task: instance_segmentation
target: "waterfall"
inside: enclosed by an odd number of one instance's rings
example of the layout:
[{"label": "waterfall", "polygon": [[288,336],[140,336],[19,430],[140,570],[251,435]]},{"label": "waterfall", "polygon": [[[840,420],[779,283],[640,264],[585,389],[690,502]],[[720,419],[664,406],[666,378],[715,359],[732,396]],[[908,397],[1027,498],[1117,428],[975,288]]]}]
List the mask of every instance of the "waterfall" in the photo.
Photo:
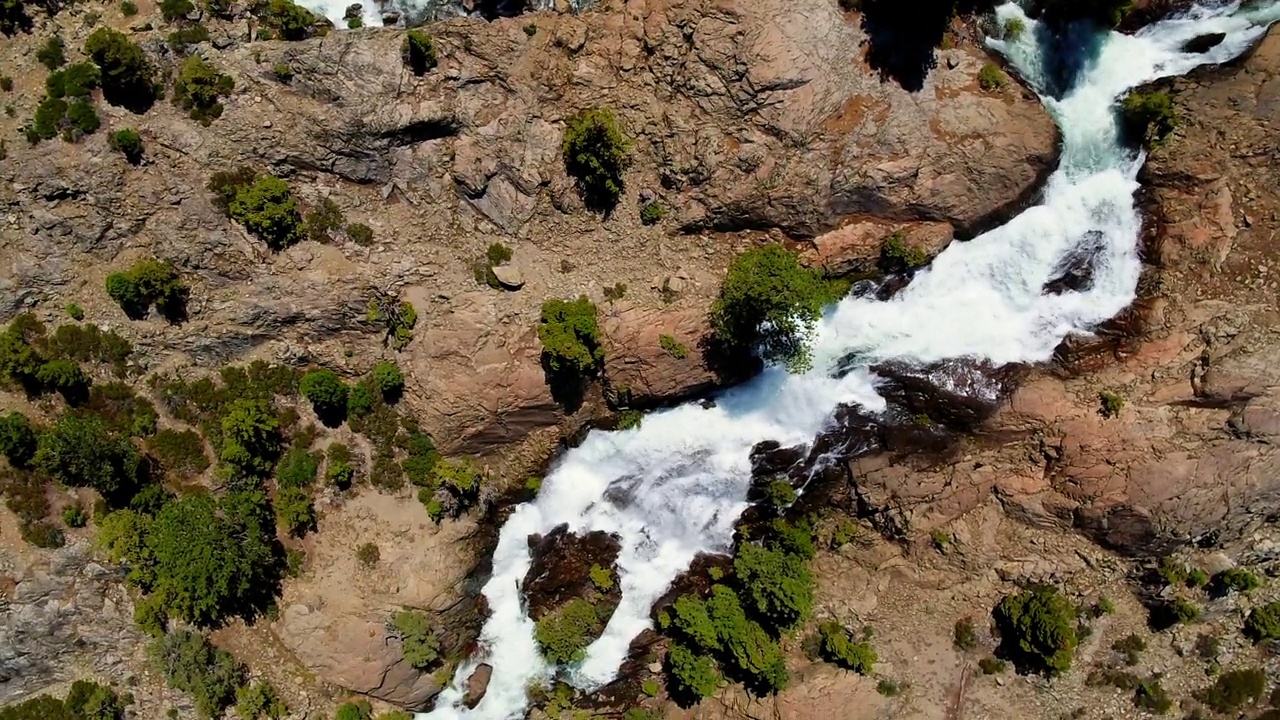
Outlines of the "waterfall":
[{"label": "waterfall", "polygon": [[[960,357],[983,358],[995,364],[1046,361],[1066,334],[1096,327],[1132,303],[1141,268],[1136,245],[1141,223],[1133,200],[1142,158],[1120,143],[1115,106],[1130,88],[1203,65],[1226,61],[1245,51],[1280,15],[1276,3],[1251,3],[1247,12],[1234,3],[1216,7],[1196,7],[1184,16],[1157,23],[1132,36],[1103,32],[1082,64],[1070,89],[1053,98],[1041,29],[1013,3],[998,8],[999,20],[1020,19],[1026,28],[1018,37],[990,42],[1038,91],[1062,132],[1062,160],[1038,204],[998,228],[968,242],[955,242],[890,301],[850,297],[829,308],[813,334],[813,371],[795,376],[773,366],[748,384],[719,393],[714,404],[693,403],[649,414],[637,430],[590,433],[581,446],[565,454],[549,473],[536,500],[517,507],[500,532],[491,579],[483,590],[492,612],[480,636],[481,653],[458,668],[453,684],[440,695],[437,709],[418,718],[504,720],[525,716],[527,688],[550,680],[555,672],[541,659],[518,587],[532,563],[526,538],[567,523],[574,532],[606,531],[622,538],[618,567],[623,598],[601,637],[588,648],[585,660],[567,672],[570,683],[589,689],[612,680],[633,638],[650,625],[650,607],[698,553],[730,551],[734,521],[743,509],[750,479],[749,451],[758,441],[777,440],[785,446],[808,443],[822,430],[838,403],[857,403],[873,411],[885,407],[868,366],[885,359],[921,363]],[[1044,295],[1041,290],[1064,259],[1086,246],[1096,254],[1093,284],[1087,291]],[[481,661],[493,665],[493,676],[483,701],[472,711],[460,706],[467,677]],[[1184,53],[1184,43],[1206,33],[1225,33],[1227,39],[1205,54]],[[831,372],[851,352],[864,366],[849,373]]]}]

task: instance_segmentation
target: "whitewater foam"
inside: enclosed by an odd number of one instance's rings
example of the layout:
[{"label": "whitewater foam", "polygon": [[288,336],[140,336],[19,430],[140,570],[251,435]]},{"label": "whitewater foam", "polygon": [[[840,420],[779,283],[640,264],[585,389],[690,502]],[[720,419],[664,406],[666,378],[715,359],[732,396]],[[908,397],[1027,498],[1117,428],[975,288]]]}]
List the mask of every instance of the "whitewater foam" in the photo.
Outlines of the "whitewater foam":
[{"label": "whitewater foam", "polygon": [[[1003,226],[968,242],[954,243],[889,302],[849,297],[828,310],[814,333],[814,370],[799,376],[771,367],[750,383],[721,393],[712,407],[694,403],[646,415],[641,428],[619,432],[592,432],[581,446],[564,455],[544,480],[538,500],[517,507],[500,532],[491,579],[483,590],[492,612],[481,633],[482,653],[459,667],[452,685],[441,694],[435,711],[417,716],[434,720],[506,720],[524,716],[529,686],[550,681],[555,671],[541,660],[518,588],[531,563],[527,537],[566,524],[576,533],[597,530],[618,534],[622,547],[618,562],[622,600],[601,637],[588,648],[585,661],[568,671],[569,682],[588,689],[610,681],[625,658],[631,640],[650,625],[649,608],[698,553],[729,550],[733,523],[744,508],[750,476],[749,451],[758,441],[775,440],[786,446],[811,442],[840,403],[856,403],[874,411],[884,407],[866,365],[892,359],[921,363],[959,357],[985,358],[995,364],[1046,361],[1065,334],[1089,330],[1131,303],[1141,268],[1136,247],[1140,224],[1133,200],[1142,159],[1121,146],[1114,108],[1126,90],[1153,79],[1228,60],[1247,49],[1280,14],[1274,2],[1244,13],[1234,4],[1215,8],[1197,7],[1185,17],[1157,23],[1130,37],[1113,33],[1103,36],[1072,90],[1060,98],[1049,97],[1039,25],[1011,3],[997,9],[1000,20],[1019,18],[1027,29],[1016,38],[991,42],[1036,89],[1063,132],[1061,164],[1044,189],[1043,200]],[[1086,243],[1097,252],[1092,288],[1048,296],[1041,290],[1066,257]],[[467,677],[481,661],[494,667],[486,696],[473,711],[460,706]],[[1226,33],[1226,39],[1206,54],[1182,53],[1184,42],[1211,31]],[[854,352],[864,366],[837,378],[829,371]]]}]

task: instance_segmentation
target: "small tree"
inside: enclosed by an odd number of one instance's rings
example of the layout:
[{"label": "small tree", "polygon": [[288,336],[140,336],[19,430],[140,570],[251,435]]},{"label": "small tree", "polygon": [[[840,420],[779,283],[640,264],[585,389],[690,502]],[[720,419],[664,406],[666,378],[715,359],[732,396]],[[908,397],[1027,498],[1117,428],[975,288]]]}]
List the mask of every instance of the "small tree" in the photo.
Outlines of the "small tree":
[{"label": "small tree", "polygon": [[391,623],[401,639],[403,657],[410,666],[423,671],[428,668],[439,658],[439,639],[432,629],[428,619],[423,613],[410,610],[405,610],[395,614]]},{"label": "small tree", "polygon": [[566,171],[576,182],[580,194],[587,207],[607,212],[614,207],[623,191],[623,174],[631,163],[631,144],[612,111],[607,109],[588,109],[570,119],[563,141],[562,152]]},{"label": "small tree", "polygon": [[236,479],[245,480],[259,479],[268,476],[280,449],[279,421],[264,401],[239,399],[231,403],[221,422],[223,439],[219,456]]},{"label": "small tree", "polygon": [[1133,91],[1125,98],[1121,107],[1121,116],[1125,132],[1131,142],[1140,144],[1149,150],[1155,149],[1162,145],[1177,127],[1177,116],[1170,94],[1160,91],[1147,92]]},{"label": "small tree", "polygon": [[252,184],[240,188],[229,205],[229,211],[232,218],[241,223],[251,232],[264,241],[273,250],[282,250],[301,240],[304,235],[301,218],[296,200],[285,181],[272,176],[265,176],[256,179]]},{"label": "small tree", "polygon": [[37,435],[26,416],[19,412],[13,411],[0,418],[0,451],[8,460],[11,466],[18,468],[28,467],[35,456],[37,448]]},{"label": "small tree", "polygon": [[122,153],[128,162],[133,165],[139,165],[143,156],[143,145],[139,133],[134,128],[125,128],[111,134],[109,138],[109,145],[112,149]]},{"label": "small tree", "polygon": [[405,63],[415,75],[421,76],[437,66],[437,53],[433,37],[420,30],[410,30],[406,35],[403,48],[403,55]]},{"label": "small tree", "polygon": [[1280,639],[1280,602],[1272,602],[1252,610],[1246,620],[1244,627],[1244,633],[1255,642],[1271,641]]},{"label": "small tree", "polygon": [[243,720],[280,720],[290,712],[288,707],[272,684],[265,681],[242,686],[236,690],[236,713]]},{"label": "small tree", "polygon": [[403,393],[405,382],[403,374],[397,365],[391,362],[380,362],[374,367],[372,375],[374,384],[388,403],[395,403]]},{"label": "small tree", "polygon": [[1006,597],[995,608],[993,615],[1000,633],[1002,646],[1014,663],[1027,670],[1052,675],[1067,671],[1070,667],[1078,640],[1076,632],[1074,607],[1052,587],[1038,585]]},{"label": "small tree", "polygon": [[295,537],[303,537],[310,531],[315,531],[317,524],[317,515],[310,494],[306,489],[299,487],[286,487],[280,489],[277,493],[274,501],[277,523],[289,533]]},{"label": "small tree", "polygon": [[735,258],[722,285],[719,296],[711,307],[711,320],[717,339],[728,348],[739,353],[757,349],[766,361],[785,363],[793,372],[807,369],[811,361],[806,335],[816,324],[825,305],[837,299],[835,289],[814,271],[801,267],[795,256],[780,245],[770,245],[748,251]]},{"label": "small tree", "polygon": [[597,319],[597,307],[583,294],[575,301],[552,299],[543,303],[538,334],[543,346],[543,360],[551,372],[579,375],[592,375],[603,358],[603,350],[600,346],[600,332]]},{"label": "small tree", "polygon": [[109,103],[124,107],[134,112],[144,112],[154,102],[156,91],[154,80],[154,71],[141,48],[122,33],[108,27],[99,27],[87,39],[83,50],[103,72],[102,84],[104,96]]},{"label": "small tree", "polygon": [[333,371],[326,369],[309,371],[303,377],[299,386],[301,394],[310,401],[321,421],[330,426],[340,425],[346,419],[348,395],[348,388]]},{"label": "small tree", "polygon": [[671,689],[676,699],[686,707],[714,694],[722,682],[713,660],[705,655],[700,655],[679,643],[675,643],[668,649],[666,667],[671,680]]},{"label": "small tree", "polygon": [[864,675],[870,675],[877,660],[877,655],[869,643],[854,641],[849,631],[837,622],[824,622],[819,628],[819,649],[823,659],[845,669]]},{"label": "small tree", "polygon": [[65,53],[65,43],[60,35],[53,35],[47,39],[45,43],[36,53],[36,59],[49,70],[53,71],[65,64],[66,60]]},{"label": "small tree", "polygon": [[153,303],[161,315],[172,322],[178,322],[185,318],[188,288],[171,265],[157,260],[144,260],[136,263],[126,272],[113,273],[106,278],[106,287],[108,294],[131,319],[145,318]]},{"label": "small tree", "polygon": [[740,585],[743,603],[770,630],[777,633],[793,628],[806,618],[812,609],[814,600],[812,575],[801,558],[779,551],[747,543],[740,547],[734,561],[734,571]]},{"label": "small tree", "polygon": [[154,663],[165,677],[170,686],[188,693],[193,697],[198,717],[209,719],[219,717],[235,701],[236,691],[244,678],[244,670],[229,653],[211,645],[203,635],[187,630],[180,630],[161,637],[150,647],[150,654]]},{"label": "small tree", "polygon": [[585,648],[589,644],[591,635],[597,628],[599,621],[595,608],[584,599],[578,598],[570,601],[553,613],[542,617],[535,625],[535,637],[548,662],[555,664],[567,664],[580,661],[585,656]]},{"label": "small tree", "polygon": [[290,41],[305,40],[316,21],[315,15],[305,8],[289,0],[270,0],[266,8],[265,21],[279,32],[281,38]]},{"label": "small tree", "polygon": [[78,364],[70,360],[59,359],[46,362],[37,373],[37,378],[44,387],[56,391],[63,396],[67,403],[74,406],[79,405],[87,400],[91,380],[83,371]]},{"label": "small tree", "polygon": [[37,466],[67,486],[93,488],[114,504],[122,504],[132,497],[138,486],[140,472],[141,456],[129,441],[113,435],[99,418],[64,414],[52,428],[40,435],[34,461]]},{"label": "small tree", "polygon": [[215,119],[221,116],[223,108],[219,98],[230,94],[234,87],[234,80],[228,75],[220,73],[200,56],[192,55],[184,60],[174,87],[174,102],[190,113],[190,117],[207,126]]},{"label": "small tree", "polygon": [[172,22],[179,20],[186,19],[186,16],[194,11],[195,7],[191,0],[160,0],[159,7],[166,22]]}]

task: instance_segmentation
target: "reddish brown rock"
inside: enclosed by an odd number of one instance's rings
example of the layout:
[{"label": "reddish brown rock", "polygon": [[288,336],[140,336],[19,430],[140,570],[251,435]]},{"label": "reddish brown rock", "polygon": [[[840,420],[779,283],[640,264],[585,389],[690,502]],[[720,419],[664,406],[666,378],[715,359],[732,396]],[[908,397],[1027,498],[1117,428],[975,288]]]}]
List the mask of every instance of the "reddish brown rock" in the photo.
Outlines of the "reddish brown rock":
[{"label": "reddish brown rock", "polygon": [[[689,308],[672,310],[632,307],[606,316],[602,323],[605,353],[605,375],[610,390],[632,406],[644,407],[673,402],[708,392],[719,385],[719,378],[708,365],[705,355],[705,346],[711,331],[705,308]],[[663,338],[670,339],[664,347]]]}]

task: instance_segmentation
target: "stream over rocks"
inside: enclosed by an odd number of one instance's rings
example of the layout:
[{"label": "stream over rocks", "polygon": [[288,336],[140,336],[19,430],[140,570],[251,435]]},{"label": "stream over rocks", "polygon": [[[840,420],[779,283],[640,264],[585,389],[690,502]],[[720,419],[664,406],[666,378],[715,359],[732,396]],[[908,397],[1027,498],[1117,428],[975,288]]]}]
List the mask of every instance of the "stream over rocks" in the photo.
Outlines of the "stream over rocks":
[{"label": "stream over rocks", "polygon": [[[747,384],[719,393],[712,404],[694,402],[649,414],[636,430],[592,432],[553,466],[536,500],[517,507],[501,530],[485,595],[492,612],[480,636],[480,652],[458,668],[453,684],[438,697],[437,709],[418,718],[504,720],[525,716],[528,688],[557,676],[588,690],[610,682],[625,659],[632,639],[650,627],[650,608],[699,554],[729,551],[736,520],[747,506],[754,472],[785,472],[796,484],[796,468],[818,468],[871,449],[926,445],[940,433],[974,427],[1007,393],[1020,364],[1047,361],[1067,334],[1091,331],[1132,303],[1141,269],[1137,248],[1140,220],[1133,201],[1142,157],[1122,144],[1116,117],[1117,103],[1130,88],[1203,65],[1224,62],[1244,52],[1280,15],[1276,3],[1230,4],[1194,8],[1129,35],[1108,32],[1091,38],[1067,89],[1044,29],[1011,3],[998,9],[999,20],[1022,19],[1027,29],[1014,39],[990,42],[1037,90],[1062,131],[1062,160],[1039,202],[1002,226],[966,242],[954,243],[902,288],[850,296],[829,309],[813,334],[813,370],[796,376],[773,366]],[[581,662],[566,668],[550,667],[539,653],[522,583],[549,573],[535,572],[530,537],[537,543],[600,544],[578,564],[609,562],[615,545],[619,604]],[[473,709],[464,702],[468,679],[482,664],[492,668],[487,690]],[[1211,34],[1224,37],[1210,48],[1203,43],[1187,43]]]}]

